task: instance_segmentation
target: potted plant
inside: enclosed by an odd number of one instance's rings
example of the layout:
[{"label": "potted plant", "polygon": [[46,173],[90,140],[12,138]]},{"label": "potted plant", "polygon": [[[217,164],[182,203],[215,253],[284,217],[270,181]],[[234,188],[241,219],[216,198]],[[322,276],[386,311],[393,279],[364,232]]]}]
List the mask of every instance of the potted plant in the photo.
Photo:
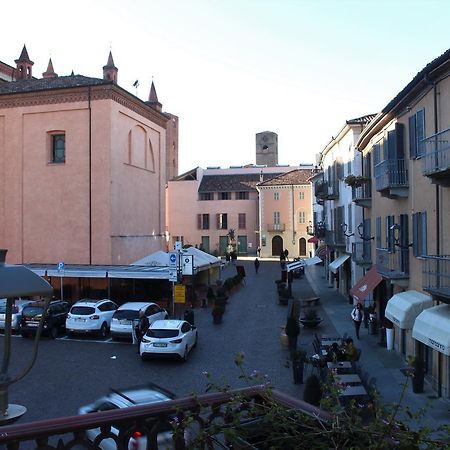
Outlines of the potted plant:
[{"label": "potted plant", "polygon": [[224,304],[216,303],[213,308],[212,310],[213,322],[214,324],[218,324],[222,322],[222,318],[225,311],[225,306],[223,305]]},{"label": "potted plant", "polygon": [[423,393],[424,389],[424,385],[425,367],[424,361],[419,357],[409,356],[408,359],[409,372],[411,377],[412,383],[412,389],[414,393]]},{"label": "potted plant", "polygon": [[321,323],[323,319],[319,317],[315,309],[313,308],[309,308],[311,309],[306,310],[304,316],[300,318],[300,321],[304,327],[311,328],[313,328],[317,326]]},{"label": "potted plant", "polygon": [[369,178],[364,176],[358,175],[349,174],[344,180],[344,181],[348,186],[355,187],[360,187],[364,184],[371,180]]}]

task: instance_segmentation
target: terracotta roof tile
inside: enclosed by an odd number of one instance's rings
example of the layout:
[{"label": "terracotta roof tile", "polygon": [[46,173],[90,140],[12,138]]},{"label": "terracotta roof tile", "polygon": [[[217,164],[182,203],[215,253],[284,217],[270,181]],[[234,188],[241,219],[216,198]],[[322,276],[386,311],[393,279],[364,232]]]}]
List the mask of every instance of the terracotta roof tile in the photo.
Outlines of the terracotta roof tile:
[{"label": "terracotta roof tile", "polygon": [[281,174],[276,177],[258,184],[260,186],[269,186],[290,185],[307,184],[311,182],[309,180],[313,172],[311,169],[296,169],[286,173]]},{"label": "terracotta roof tile", "polygon": [[[199,187],[199,192],[209,192],[252,191],[256,190],[256,186],[260,181],[260,174],[236,174],[232,175],[207,175],[203,176],[201,183]],[[265,173],[263,179],[272,178],[281,174],[275,173],[270,174]]]}]

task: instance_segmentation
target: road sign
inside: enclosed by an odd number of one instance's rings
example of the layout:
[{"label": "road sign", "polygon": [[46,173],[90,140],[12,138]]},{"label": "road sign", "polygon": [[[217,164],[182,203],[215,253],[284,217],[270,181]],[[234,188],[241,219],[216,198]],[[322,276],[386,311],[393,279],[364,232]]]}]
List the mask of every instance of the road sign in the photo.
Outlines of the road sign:
[{"label": "road sign", "polygon": [[193,256],[191,255],[182,255],[182,271],[183,275],[193,275]]},{"label": "road sign", "polygon": [[170,268],[169,271],[169,281],[172,282],[177,282],[178,280],[177,276],[177,272],[176,268]]},{"label": "road sign", "polygon": [[65,267],[65,263],[61,261],[61,262],[58,263],[58,271],[64,271]]},{"label": "road sign", "polygon": [[184,285],[180,284],[174,286],[174,302],[177,303],[185,303],[186,299],[186,289]]},{"label": "road sign", "polygon": [[177,252],[173,251],[174,252],[169,252],[169,266],[172,267],[177,267],[178,257]]},{"label": "road sign", "polygon": [[175,250],[177,251],[181,251],[182,249],[182,242],[180,241],[176,241],[175,244]]}]

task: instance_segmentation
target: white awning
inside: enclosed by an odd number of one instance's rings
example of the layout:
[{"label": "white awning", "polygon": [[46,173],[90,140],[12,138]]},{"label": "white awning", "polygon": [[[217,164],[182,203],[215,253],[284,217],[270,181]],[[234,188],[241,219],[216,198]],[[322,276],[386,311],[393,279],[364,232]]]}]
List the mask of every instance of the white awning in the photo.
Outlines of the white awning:
[{"label": "white awning", "polygon": [[350,258],[350,254],[346,254],[339,257],[329,264],[329,270],[333,272],[334,273],[336,273],[338,269],[346,260]]},{"label": "white awning", "polygon": [[56,269],[52,270],[47,270],[47,277],[62,277],[71,278],[69,277],[78,278],[106,278],[106,274],[107,274],[106,270],[87,270],[71,268],[66,268],[60,271]]},{"label": "white awning", "polygon": [[417,316],[424,310],[434,305],[432,299],[429,295],[413,290],[410,290],[396,294],[388,301],[385,312],[385,316],[389,319],[401,329],[412,329]]},{"label": "white awning", "polygon": [[322,259],[320,257],[316,256],[310,258],[308,258],[304,260],[305,265],[307,265],[308,266],[322,263]]},{"label": "white awning", "polygon": [[312,257],[304,259],[297,260],[299,261],[294,261],[290,263],[286,266],[288,272],[295,270],[301,267],[313,265],[317,264],[322,263],[322,259],[317,256]]},{"label": "white awning", "polygon": [[416,319],[413,327],[412,334],[413,338],[438,351],[450,357],[450,305],[446,304],[440,304],[440,305],[429,308],[420,313]]}]

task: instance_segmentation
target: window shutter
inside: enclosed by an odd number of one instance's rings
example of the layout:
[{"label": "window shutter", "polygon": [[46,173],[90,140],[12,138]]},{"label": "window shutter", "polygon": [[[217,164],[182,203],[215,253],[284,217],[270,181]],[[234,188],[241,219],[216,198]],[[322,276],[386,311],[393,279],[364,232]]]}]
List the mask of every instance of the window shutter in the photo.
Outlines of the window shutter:
[{"label": "window shutter", "polygon": [[221,227],[221,216],[220,214],[216,214],[216,219],[217,229],[220,229]]},{"label": "window shutter", "polygon": [[421,250],[421,255],[426,255],[428,254],[427,247],[427,212],[422,212],[420,216],[421,222],[421,247],[420,252]]},{"label": "window shutter", "polygon": [[418,219],[418,213],[414,213],[412,216],[413,237],[413,255],[417,257],[420,253],[419,250],[419,240]]},{"label": "window shutter", "polygon": [[201,222],[202,218],[201,214],[197,214],[197,229],[201,229]]},{"label": "window shutter", "polygon": [[385,151],[385,160],[396,160],[397,158],[396,149],[397,145],[396,136],[396,131],[393,130],[388,132],[387,141],[387,155]]},{"label": "window shutter", "polygon": [[419,156],[423,156],[424,152],[424,145],[421,141],[425,138],[425,111],[426,110],[422,109],[416,112],[416,123],[417,151],[417,155]]},{"label": "window shutter", "polygon": [[376,220],[376,244],[377,248],[381,248],[381,230],[382,228],[381,217],[377,217]]},{"label": "window shutter", "polygon": [[397,159],[404,159],[405,155],[404,146],[404,125],[400,123],[396,123],[395,125],[396,143],[396,155]]},{"label": "window shutter", "polygon": [[417,149],[416,128],[416,116],[414,115],[410,117],[409,118],[409,149],[410,159],[415,159],[417,156]]}]

